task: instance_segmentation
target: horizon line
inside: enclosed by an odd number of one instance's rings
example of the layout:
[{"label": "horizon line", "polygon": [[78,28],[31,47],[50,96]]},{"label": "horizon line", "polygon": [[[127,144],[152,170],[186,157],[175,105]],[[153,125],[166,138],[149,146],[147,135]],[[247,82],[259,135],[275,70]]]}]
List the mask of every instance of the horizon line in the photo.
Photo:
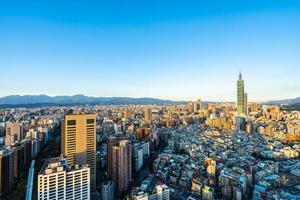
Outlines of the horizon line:
[{"label": "horizon line", "polygon": [[[47,96],[53,98],[53,97],[66,96],[70,97],[77,96],[83,96],[93,98],[127,98],[140,99],[144,98],[157,99],[162,100],[179,102],[180,101],[188,102],[191,101],[195,101],[191,99],[186,100],[182,99],[166,98],[152,97],[140,96],[142,97],[124,96],[98,96],[82,94],[64,95],[50,95],[42,93],[40,94],[13,94],[4,96],[0,96],[0,98],[3,98],[13,96],[21,96],[19,97],[26,96]],[[249,103],[266,103],[272,101],[276,101],[292,99],[298,98],[300,97],[292,97],[294,98],[277,99],[261,100],[249,101]],[[236,101],[234,100],[205,100],[201,98],[198,98],[195,100],[199,99],[203,102],[207,102],[224,103],[236,103]]]}]

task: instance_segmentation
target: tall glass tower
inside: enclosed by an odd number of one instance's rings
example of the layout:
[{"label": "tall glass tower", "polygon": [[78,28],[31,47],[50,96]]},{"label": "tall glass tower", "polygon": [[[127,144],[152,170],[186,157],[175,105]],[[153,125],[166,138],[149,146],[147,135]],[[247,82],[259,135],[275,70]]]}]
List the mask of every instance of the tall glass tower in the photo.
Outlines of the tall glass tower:
[{"label": "tall glass tower", "polygon": [[239,75],[239,79],[237,81],[237,111],[239,115],[244,115],[246,114],[245,109],[245,101],[244,84],[244,80],[242,78],[241,72]]}]

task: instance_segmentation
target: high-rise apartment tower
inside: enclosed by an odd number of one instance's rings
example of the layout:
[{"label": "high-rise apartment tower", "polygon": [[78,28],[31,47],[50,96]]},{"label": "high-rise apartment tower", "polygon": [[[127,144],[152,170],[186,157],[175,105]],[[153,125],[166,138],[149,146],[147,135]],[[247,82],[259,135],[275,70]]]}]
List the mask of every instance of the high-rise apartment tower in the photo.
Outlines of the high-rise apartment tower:
[{"label": "high-rise apartment tower", "polygon": [[122,140],[116,145],[112,147],[112,178],[115,184],[117,191],[121,192],[126,190],[128,187],[132,177],[132,171],[131,158],[132,153],[131,150],[131,145],[130,141],[126,140]]}]

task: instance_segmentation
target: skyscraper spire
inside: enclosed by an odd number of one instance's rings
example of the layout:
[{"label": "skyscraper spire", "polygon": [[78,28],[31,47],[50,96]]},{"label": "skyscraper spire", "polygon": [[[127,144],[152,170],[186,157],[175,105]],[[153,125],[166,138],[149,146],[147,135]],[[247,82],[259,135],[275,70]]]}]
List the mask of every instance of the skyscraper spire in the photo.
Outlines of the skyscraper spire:
[{"label": "skyscraper spire", "polygon": [[242,76],[241,71],[240,69],[239,76],[239,80],[242,80]]}]

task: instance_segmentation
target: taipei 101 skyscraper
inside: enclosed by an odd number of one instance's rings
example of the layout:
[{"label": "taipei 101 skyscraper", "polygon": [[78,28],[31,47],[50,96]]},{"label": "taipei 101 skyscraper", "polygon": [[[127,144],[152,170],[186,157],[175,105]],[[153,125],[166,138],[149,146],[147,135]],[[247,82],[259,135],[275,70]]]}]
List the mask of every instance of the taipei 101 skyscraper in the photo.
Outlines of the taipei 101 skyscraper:
[{"label": "taipei 101 skyscraper", "polygon": [[247,99],[246,101],[247,96],[244,91],[244,80],[242,79],[242,75],[240,72],[239,77],[239,79],[237,81],[237,111],[238,115],[240,115],[245,116],[247,113],[247,104],[246,106]]}]

